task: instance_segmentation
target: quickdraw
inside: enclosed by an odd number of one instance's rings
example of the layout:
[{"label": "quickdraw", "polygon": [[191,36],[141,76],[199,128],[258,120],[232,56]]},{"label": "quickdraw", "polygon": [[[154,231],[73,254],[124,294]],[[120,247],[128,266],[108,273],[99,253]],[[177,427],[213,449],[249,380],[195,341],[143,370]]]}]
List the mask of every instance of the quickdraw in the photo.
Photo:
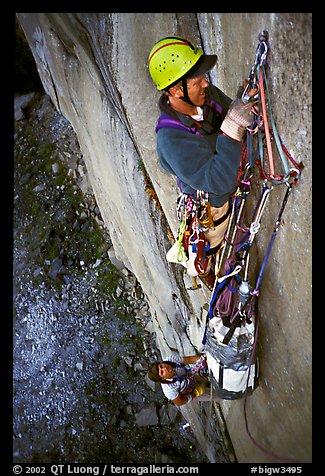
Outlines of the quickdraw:
[{"label": "quickdraw", "polygon": [[[188,274],[194,278],[198,275],[202,280],[210,271],[210,259],[207,255],[210,246],[208,241],[205,237],[205,232],[213,225],[207,193],[202,191],[198,190],[195,197],[187,194],[180,194],[177,200],[177,216],[180,223],[178,230],[176,244],[177,248],[176,257],[176,262],[186,263],[187,270]],[[193,279],[194,289],[199,289],[195,281]]]}]

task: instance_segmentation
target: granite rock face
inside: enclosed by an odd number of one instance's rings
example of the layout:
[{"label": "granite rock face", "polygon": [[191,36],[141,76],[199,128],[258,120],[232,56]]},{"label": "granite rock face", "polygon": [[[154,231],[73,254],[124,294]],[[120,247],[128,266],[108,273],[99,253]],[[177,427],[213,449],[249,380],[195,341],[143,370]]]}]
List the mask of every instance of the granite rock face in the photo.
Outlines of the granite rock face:
[{"label": "granite rock face", "polygon": [[[261,356],[261,383],[247,405],[251,432],[261,445],[270,449],[277,455],[304,461],[311,461],[311,95],[311,14],[302,13],[17,13],[33,55],[44,87],[59,112],[69,120],[77,135],[86,165],[88,176],[104,221],[112,232],[111,237],[117,257],[134,273],[140,283],[149,303],[157,337],[157,344],[163,356],[173,349],[187,355],[200,350],[204,324],[203,307],[210,299],[208,290],[192,291],[190,279],[177,266],[167,263],[165,255],[172,244],[177,228],[175,208],[177,189],[174,178],[166,174],[159,166],[155,152],[155,124],[158,114],[157,102],[160,94],[154,90],[146,65],[148,53],[155,42],[166,35],[185,35],[204,48],[205,52],[218,54],[218,64],[212,74],[213,81],[231,97],[235,97],[239,85],[248,74],[254,59],[258,33],[264,29],[269,32],[272,103],[276,123],[287,148],[297,162],[302,161],[305,167],[301,181],[290,198],[264,278],[259,303],[261,322],[259,345]],[[255,447],[246,433],[241,402],[222,402],[222,408],[239,462],[266,462],[275,460]],[[268,210],[257,240],[260,249],[265,250],[284,194],[283,188],[276,188],[272,193]],[[204,447],[204,429],[200,427],[199,413],[194,407],[183,411],[192,419]],[[213,462],[213,451],[207,447],[206,451]],[[273,428],[267,434],[264,428]]]}]

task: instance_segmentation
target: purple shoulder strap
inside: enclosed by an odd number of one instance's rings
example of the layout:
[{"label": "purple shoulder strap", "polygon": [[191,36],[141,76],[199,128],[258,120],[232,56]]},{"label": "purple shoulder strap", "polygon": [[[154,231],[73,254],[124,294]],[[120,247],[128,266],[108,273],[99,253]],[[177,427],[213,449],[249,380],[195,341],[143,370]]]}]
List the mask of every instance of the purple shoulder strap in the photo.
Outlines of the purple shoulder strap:
[{"label": "purple shoulder strap", "polygon": [[162,114],[159,118],[157,122],[156,129],[156,134],[162,128],[171,128],[183,130],[186,130],[194,134],[199,135],[203,137],[203,135],[194,127],[190,127],[186,126],[181,122],[175,119],[171,116],[167,114]]}]

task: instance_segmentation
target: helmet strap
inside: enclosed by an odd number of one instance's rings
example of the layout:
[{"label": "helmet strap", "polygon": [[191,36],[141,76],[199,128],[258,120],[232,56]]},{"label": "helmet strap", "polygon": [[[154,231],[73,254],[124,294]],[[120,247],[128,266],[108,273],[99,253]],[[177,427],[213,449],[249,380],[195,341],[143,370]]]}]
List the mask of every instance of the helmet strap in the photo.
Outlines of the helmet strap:
[{"label": "helmet strap", "polygon": [[187,82],[186,78],[183,77],[182,79],[183,97],[180,97],[180,99],[184,102],[193,106],[195,106],[195,104],[193,104],[188,95]]}]

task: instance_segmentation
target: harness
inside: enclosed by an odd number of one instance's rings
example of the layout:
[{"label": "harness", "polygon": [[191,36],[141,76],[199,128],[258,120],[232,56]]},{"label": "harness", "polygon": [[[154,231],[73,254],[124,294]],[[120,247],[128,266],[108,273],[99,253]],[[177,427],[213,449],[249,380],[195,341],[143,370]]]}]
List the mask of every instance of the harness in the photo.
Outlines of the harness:
[{"label": "harness", "polygon": [[222,106],[218,102],[212,99],[208,102],[210,103],[205,103],[203,107],[208,109],[213,112],[213,124],[210,124],[211,127],[209,131],[203,128],[203,124],[206,120],[201,121],[197,121],[189,116],[192,122],[193,122],[193,126],[191,127],[184,124],[178,119],[168,114],[163,114],[159,116],[156,126],[156,134],[162,128],[168,127],[174,129],[185,130],[193,134],[200,136],[204,138],[205,136],[199,130],[204,130],[206,134],[210,134],[218,131],[222,122],[223,114],[223,110]]},{"label": "harness", "polygon": [[[208,193],[199,189],[192,195],[183,193],[180,179],[177,176],[177,183],[180,191],[180,195],[177,199],[177,214],[180,224],[178,229],[177,238],[175,245],[177,247],[176,258],[174,253],[171,260],[183,264],[186,268],[186,262],[194,262],[188,266],[188,272],[192,277],[194,289],[199,288],[196,282],[196,277],[205,278],[209,272],[209,257],[212,253],[216,253],[220,247],[221,243],[211,250],[209,242],[205,237],[205,232],[220,225],[228,218],[231,211],[231,200],[227,211],[224,215],[216,220],[212,219]],[[168,114],[162,114],[158,119],[156,127],[156,134],[162,128],[169,128],[182,130],[206,139],[202,129],[207,134],[216,133],[220,128],[223,115],[223,107],[216,101],[212,99],[203,106],[213,112],[212,121],[209,132],[202,124],[207,120],[197,121],[192,118],[193,126],[187,126],[174,117]],[[206,280],[205,283],[211,291],[213,286]]]}]

